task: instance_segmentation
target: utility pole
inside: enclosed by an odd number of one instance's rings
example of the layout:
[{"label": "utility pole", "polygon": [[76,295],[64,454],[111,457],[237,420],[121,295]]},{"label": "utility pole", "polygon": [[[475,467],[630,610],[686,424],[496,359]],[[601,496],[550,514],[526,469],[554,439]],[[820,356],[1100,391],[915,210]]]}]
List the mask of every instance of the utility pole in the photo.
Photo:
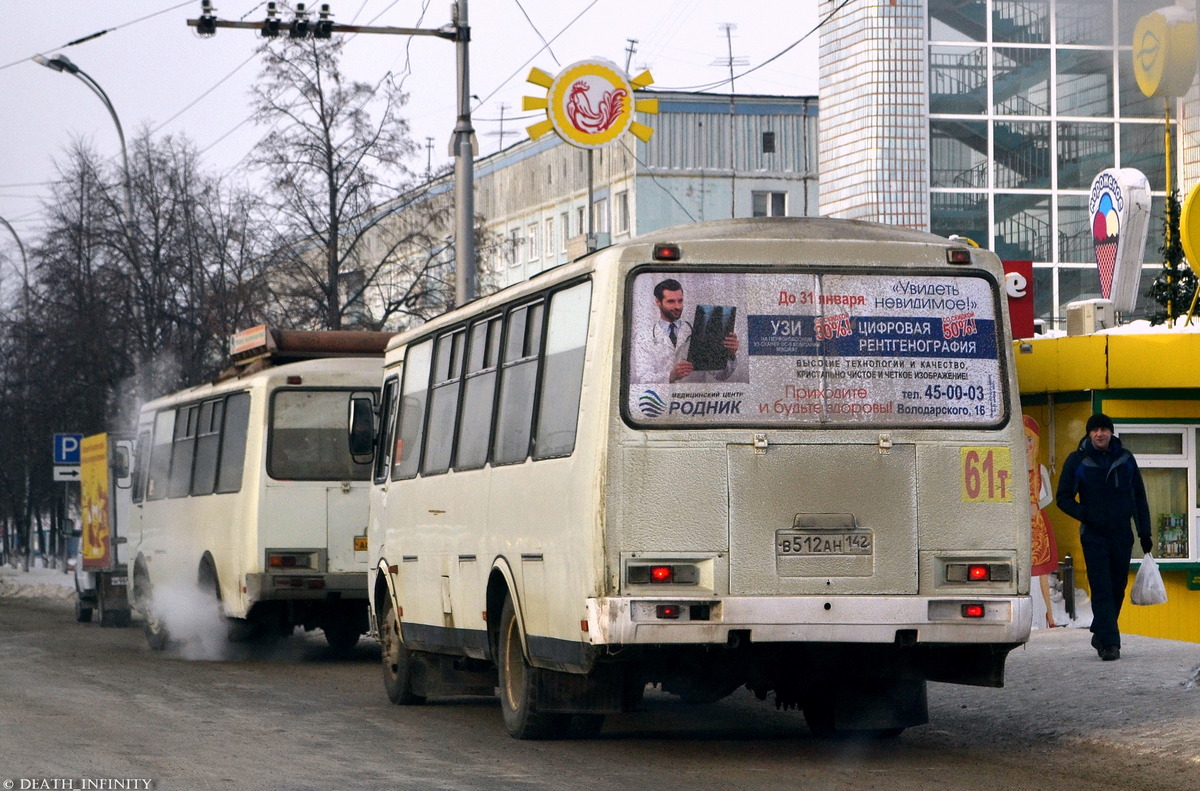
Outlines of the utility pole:
[{"label": "utility pole", "polygon": [[[0,217],[0,225],[4,226],[16,241],[22,262],[22,299],[24,316],[21,383],[19,388],[20,394],[19,418],[23,449],[22,513],[12,515],[17,523],[18,534],[23,542],[23,571],[29,572],[32,551],[31,528],[32,499],[30,461],[33,451],[30,445],[27,422],[30,400],[30,361],[32,356],[31,335],[31,309],[28,259],[22,240],[13,227],[5,218]],[[6,559],[10,552],[8,526],[5,524],[2,548]]]},{"label": "utility pole", "polygon": [[221,21],[214,16],[211,0],[201,0],[201,17],[187,20],[187,26],[196,28],[199,36],[215,36],[217,28],[253,29],[266,38],[276,37],[285,31],[290,38],[328,38],[334,33],[380,34],[414,36],[433,36],[456,42],[458,114],[450,149],[455,159],[455,237],[456,305],[462,305],[476,298],[476,273],[474,227],[474,174],[473,165],[474,149],[469,100],[469,52],[470,30],[468,20],[468,0],[455,0],[452,4],[452,22],[435,29],[346,25],[332,22],[329,4],[321,3],[317,20],[310,20],[305,3],[296,2],[292,21],[278,19],[277,2],[267,2],[267,18],[262,22]]},{"label": "utility pole", "polygon": [[626,74],[629,74],[631,61],[633,56],[637,50],[638,39],[627,38],[628,45],[625,50],[626,54],[625,67]]},{"label": "utility pole", "polygon": [[726,36],[728,58],[714,60],[711,65],[727,65],[729,70],[730,91],[729,96],[729,150],[731,198],[730,218],[736,218],[736,170],[737,164],[735,146],[736,135],[735,118],[735,85],[734,66],[748,65],[748,58],[735,58],[732,53],[732,31],[736,29],[736,25],[732,23],[722,23],[719,27]]},{"label": "utility pole", "polygon": [[498,137],[500,150],[504,149],[504,140],[506,135],[511,134],[518,134],[514,131],[510,132],[505,130],[504,125],[506,111],[510,106],[506,103],[500,103],[499,108],[500,112],[499,121],[499,127],[498,131],[488,132],[487,135]]}]

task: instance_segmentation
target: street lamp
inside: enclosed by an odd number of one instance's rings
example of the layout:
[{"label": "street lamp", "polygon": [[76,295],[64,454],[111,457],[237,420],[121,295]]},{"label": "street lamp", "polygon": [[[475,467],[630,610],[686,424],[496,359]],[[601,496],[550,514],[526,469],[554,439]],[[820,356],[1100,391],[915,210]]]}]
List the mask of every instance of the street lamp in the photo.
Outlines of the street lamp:
[{"label": "street lamp", "polygon": [[[22,260],[24,328],[24,348],[22,352],[22,377],[19,407],[25,445],[24,459],[23,524],[18,525],[24,549],[24,572],[29,570],[31,548],[30,535],[31,522],[30,509],[30,473],[29,466],[31,449],[28,445],[27,418],[30,366],[31,349],[30,338],[30,290],[28,261],[24,245],[20,237],[12,226],[4,217],[0,217],[0,224],[6,228],[16,241]],[[6,556],[10,548],[8,530],[6,525],[0,546]]]},{"label": "street lamp", "polygon": [[133,207],[130,170],[124,133],[120,120],[108,96],[96,81],[64,55],[60,54],[49,58],[42,55],[36,55],[31,58],[34,62],[56,71],[74,75],[92,90],[102,101],[114,122],[120,141],[124,176],[124,189],[126,222],[132,224],[133,220]]}]

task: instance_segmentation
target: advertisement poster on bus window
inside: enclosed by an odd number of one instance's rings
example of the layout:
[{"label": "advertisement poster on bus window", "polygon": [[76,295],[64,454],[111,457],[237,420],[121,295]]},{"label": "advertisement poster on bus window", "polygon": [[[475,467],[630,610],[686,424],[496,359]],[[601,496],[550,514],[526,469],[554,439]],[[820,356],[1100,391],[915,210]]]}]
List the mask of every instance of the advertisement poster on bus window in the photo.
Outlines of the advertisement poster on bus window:
[{"label": "advertisement poster on bus window", "polygon": [[628,318],[627,414],[640,425],[840,425],[911,426],[996,425],[1005,419],[1006,402],[994,284],[982,277],[892,273],[667,272],[643,271],[632,277]]}]

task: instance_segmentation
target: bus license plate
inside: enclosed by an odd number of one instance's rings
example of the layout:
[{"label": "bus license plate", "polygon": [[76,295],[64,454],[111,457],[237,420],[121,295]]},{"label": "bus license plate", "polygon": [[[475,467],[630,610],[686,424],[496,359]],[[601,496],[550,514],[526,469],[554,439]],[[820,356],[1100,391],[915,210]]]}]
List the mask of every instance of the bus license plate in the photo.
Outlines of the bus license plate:
[{"label": "bus license plate", "polygon": [[823,531],[803,531],[790,530],[776,532],[776,556],[871,555],[873,552],[873,537],[871,532],[862,530],[841,532]]}]

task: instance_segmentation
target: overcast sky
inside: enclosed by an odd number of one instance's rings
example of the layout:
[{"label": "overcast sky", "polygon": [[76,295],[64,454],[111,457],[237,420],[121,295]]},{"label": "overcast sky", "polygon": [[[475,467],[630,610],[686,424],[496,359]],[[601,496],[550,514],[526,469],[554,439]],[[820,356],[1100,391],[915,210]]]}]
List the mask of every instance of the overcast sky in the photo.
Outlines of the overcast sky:
[{"label": "overcast sky", "polygon": [[[147,126],[157,136],[182,132],[199,145],[207,170],[242,179],[238,165],[266,129],[249,123],[248,87],[259,74],[256,32],[221,28],[213,38],[201,39],[185,22],[199,15],[200,0],[0,0],[0,164],[0,213],[30,245],[41,227],[41,204],[56,173],[54,163],[77,136],[116,158],[120,150],[114,124],[101,102],[80,79],[33,63],[31,56],[65,54],[104,89],[116,109],[129,141]],[[502,104],[506,145],[514,144],[532,119],[518,119],[522,95],[545,95],[545,91],[524,81],[532,65],[552,74],[574,61],[600,56],[625,66],[629,38],[637,40],[629,71],[651,70],[655,88],[699,90],[729,77],[729,52],[722,26],[730,22],[736,76],[793,47],[768,65],[736,80],[737,93],[816,95],[816,34],[794,47],[816,24],[818,0],[476,0],[469,4],[471,92],[481,98],[472,114],[483,154],[499,150]],[[343,67],[351,78],[373,83],[389,70],[402,76],[410,99],[405,112],[418,143],[432,137],[432,166],[444,164],[456,110],[454,43],[437,38],[360,34],[348,42]],[[450,22],[450,3],[445,0],[333,0],[335,22],[384,26],[437,28]],[[248,0],[215,0],[218,19],[260,21],[265,15],[265,3]],[[422,174],[428,161],[424,150],[410,168]],[[0,250],[10,250],[11,236],[0,227]],[[67,43],[104,31],[103,35],[71,46]],[[726,85],[708,89],[727,93]]]}]

